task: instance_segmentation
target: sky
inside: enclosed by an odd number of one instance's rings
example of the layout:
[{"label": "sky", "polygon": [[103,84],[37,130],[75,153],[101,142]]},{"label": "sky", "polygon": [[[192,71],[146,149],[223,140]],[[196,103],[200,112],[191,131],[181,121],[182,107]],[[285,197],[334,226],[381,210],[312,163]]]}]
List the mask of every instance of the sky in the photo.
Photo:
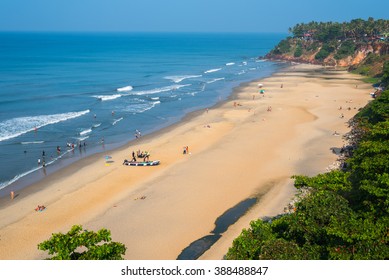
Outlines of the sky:
[{"label": "sky", "polygon": [[376,19],[388,19],[389,0],[320,0],[224,0],[0,0],[0,31],[7,31],[92,32],[278,32],[287,33],[289,28],[298,23],[313,21],[335,21],[342,22],[357,18],[366,19],[371,16]]}]

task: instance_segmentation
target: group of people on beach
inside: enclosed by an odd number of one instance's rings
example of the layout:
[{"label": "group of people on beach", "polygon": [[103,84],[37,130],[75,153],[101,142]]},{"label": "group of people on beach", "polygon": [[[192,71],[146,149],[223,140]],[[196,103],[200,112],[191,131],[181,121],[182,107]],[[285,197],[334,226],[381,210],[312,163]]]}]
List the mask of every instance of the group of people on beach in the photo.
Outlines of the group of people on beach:
[{"label": "group of people on beach", "polygon": [[[76,145],[74,144],[76,143],[71,143],[67,142],[66,146],[69,148],[74,149]],[[78,145],[79,149],[80,148],[84,147],[82,146],[86,147],[86,142],[85,142],[82,144],[81,140]]]},{"label": "group of people on beach", "polygon": [[131,162],[137,162],[137,158],[142,158],[143,160],[143,162],[149,161],[150,159],[150,153],[147,151],[142,151],[138,150],[135,155],[135,151],[132,151],[132,157]]},{"label": "group of people on beach", "polygon": [[[46,165],[46,153],[43,149],[41,158],[38,158],[38,165],[42,165],[44,168]],[[76,144],[67,142],[66,145],[66,147],[70,149],[74,149]],[[85,148],[87,144],[85,143],[87,142],[82,143],[81,140],[78,145],[79,148],[81,149],[83,147]],[[57,146],[56,149],[57,154],[60,154],[61,152],[61,147],[59,146]],[[25,154],[28,151],[24,151]],[[53,157],[51,154],[51,158],[53,159]]]},{"label": "group of people on beach", "polygon": [[39,211],[40,212],[46,209],[47,208],[43,205],[38,205],[35,209],[35,211]]}]

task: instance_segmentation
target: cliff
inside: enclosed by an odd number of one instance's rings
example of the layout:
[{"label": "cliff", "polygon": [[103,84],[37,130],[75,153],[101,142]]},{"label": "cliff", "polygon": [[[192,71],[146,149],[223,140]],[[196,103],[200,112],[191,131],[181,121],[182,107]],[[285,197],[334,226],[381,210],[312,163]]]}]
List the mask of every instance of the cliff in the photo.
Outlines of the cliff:
[{"label": "cliff", "polygon": [[294,35],[283,40],[272,50],[264,57],[273,60],[280,60],[334,66],[345,67],[355,71],[361,74],[373,77],[380,77],[384,63],[389,59],[389,21],[385,20],[369,18],[367,21],[360,19],[353,20],[349,23],[319,22],[314,22],[298,24],[288,30]]},{"label": "cliff", "polygon": [[[324,59],[317,58],[317,56],[323,47],[323,44],[315,41],[304,42],[300,39],[292,38],[287,39],[290,47],[290,50],[284,53],[279,53],[274,49],[264,57],[273,60],[280,60],[323,65],[346,67],[351,69],[355,69],[367,62],[369,64],[375,64],[370,68],[374,69],[374,72],[379,72],[380,68],[382,68],[384,61],[388,60],[389,52],[389,42],[383,41],[375,41],[355,44],[355,48],[352,53],[345,56],[337,56],[337,50],[339,50],[341,45],[330,52],[328,54]],[[299,48],[301,50],[301,54],[297,53]]]}]

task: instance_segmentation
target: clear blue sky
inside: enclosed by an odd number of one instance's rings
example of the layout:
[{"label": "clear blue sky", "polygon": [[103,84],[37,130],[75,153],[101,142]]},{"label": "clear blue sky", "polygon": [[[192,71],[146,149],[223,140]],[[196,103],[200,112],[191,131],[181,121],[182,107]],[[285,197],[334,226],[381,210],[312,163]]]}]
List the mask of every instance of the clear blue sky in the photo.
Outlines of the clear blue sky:
[{"label": "clear blue sky", "polygon": [[319,1],[311,0],[154,0],[0,0],[0,31],[84,31],[105,32],[109,31],[124,32],[264,32],[287,32],[288,28],[302,22],[317,21],[348,21],[355,18],[367,19],[370,15],[376,19],[388,19],[389,11],[389,0],[323,0]]}]

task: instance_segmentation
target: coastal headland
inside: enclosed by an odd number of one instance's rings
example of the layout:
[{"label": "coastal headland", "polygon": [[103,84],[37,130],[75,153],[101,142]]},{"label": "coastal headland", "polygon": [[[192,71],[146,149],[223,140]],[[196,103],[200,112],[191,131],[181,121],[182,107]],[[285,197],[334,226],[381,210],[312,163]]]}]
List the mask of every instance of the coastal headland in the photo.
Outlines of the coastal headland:
[{"label": "coastal headland", "polygon": [[[77,162],[16,193],[13,201],[8,197],[0,198],[0,259],[42,259],[48,256],[37,249],[37,244],[49,238],[53,232],[67,232],[73,224],[80,224],[91,231],[106,228],[111,230],[113,240],[124,243],[128,249],[124,258],[143,260],[152,259],[165,260],[176,259],[185,248],[213,231],[218,217],[241,202],[256,197],[256,203],[222,233],[219,239],[199,259],[221,259],[243,228],[249,227],[250,220],[277,215],[282,212],[295,193],[291,176],[295,174],[313,175],[325,171],[338,159],[332,148],[340,148],[346,143],[342,136],[349,131],[347,121],[357,113],[358,109],[365,106],[371,98],[371,86],[362,82],[361,77],[342,70],[313,65],[293,64],[270,77],[243,84],[235,90],[228,100],[210,108],[190,114],[177,124],[145,136],[109,153],[111,157],[107,162],[102,154],[97,154]],[[122,164],[125,159],[131,160],[131,153],[138,150],[149,151],[151,160],[160,160],[161,164],[157,166],[127,166]],[[39,204],[47,208],[41,212],[34,210]],[[183,147],[188,147],[188,153],[183,154]]]}]

